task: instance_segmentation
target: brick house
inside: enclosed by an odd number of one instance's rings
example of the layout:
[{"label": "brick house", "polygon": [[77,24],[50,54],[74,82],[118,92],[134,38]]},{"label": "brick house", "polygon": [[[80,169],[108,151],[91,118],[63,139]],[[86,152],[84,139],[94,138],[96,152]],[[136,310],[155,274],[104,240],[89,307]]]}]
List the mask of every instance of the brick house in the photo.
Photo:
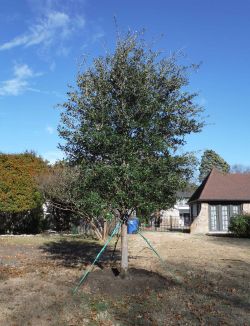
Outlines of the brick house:
[{"label": "brick house", "polygon": [[191,217],[191,233],[227,233],[230,219],[232,216],[243,212],[250,213],[250,174],[227,174],[220,172],[216,169],[213,169],[196,190],[188,201],[190,207]]}]

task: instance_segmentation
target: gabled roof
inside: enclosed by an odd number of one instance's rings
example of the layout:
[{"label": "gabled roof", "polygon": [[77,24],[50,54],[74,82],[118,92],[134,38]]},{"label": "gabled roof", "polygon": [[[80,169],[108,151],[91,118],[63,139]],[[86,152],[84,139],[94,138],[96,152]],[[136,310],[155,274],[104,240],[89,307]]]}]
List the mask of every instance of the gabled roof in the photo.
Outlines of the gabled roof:
[{"label": "gabled roof", "polygon": [[208,201],[250,201],[250,173],[244,174],[234,173],[236,174],[229,174],[223,173],[214,168],[197,189],[193,194],[189,200],[189,203],[195,201],[205,202]]}]

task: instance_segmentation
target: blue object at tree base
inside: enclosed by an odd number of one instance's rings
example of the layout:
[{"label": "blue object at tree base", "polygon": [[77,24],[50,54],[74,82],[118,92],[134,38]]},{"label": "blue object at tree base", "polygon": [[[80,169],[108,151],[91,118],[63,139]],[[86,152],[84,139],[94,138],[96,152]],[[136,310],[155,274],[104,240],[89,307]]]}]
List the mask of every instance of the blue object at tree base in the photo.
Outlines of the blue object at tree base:
[{"label": "blue object at tree base", "polygon": [[127,223],[127,230],[128,234],[136,234],[138,232],[139,224],[139,219],[135,217],[136,218],[129,219]]}]

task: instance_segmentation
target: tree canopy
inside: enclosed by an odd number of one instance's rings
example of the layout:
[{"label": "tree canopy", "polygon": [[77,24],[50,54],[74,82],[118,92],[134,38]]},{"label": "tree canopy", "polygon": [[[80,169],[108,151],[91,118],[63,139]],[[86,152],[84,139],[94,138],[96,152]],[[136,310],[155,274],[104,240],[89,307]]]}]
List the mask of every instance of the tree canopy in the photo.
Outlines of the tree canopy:
[{"label": "tree canopy", "polygon": [[32,153],[27,153],[20,154],[0,154],[0,212],[9,213],[17,213],[34,209],[41,205],[42,201],[42,197],[37,188],[35,177],[45,171],[47,165],[41,158]]},{"label": "tree canopy", "polygon": [[204,179],[210,172],[213,168],[217,168],[220,171],[227,173],[230,171],[230,165],[218,154],[215,151],[211,150],[205,150],[202,156],[199,171],[200,172],[199,177],[200,182],[202,182]]},{"label": "tree canopy", "polygon": [[185,144],[185,135],[200,131],[203,125],[200,115],[202,110],[195,102],[196,94],[188,92],[185,88],[188,84],[188,68],[177,64],[176,57],[162,58],[160,54],[148,49],[143,40],[135,34],[131,33],[122,38],[118,39],[114,53],[95,59],[91,67],[79,73],[76,88],[72,87],[68,93],[68,99],[62,106],[61,123],[59,127],[59,133],[65,142],[61,147],[66,153],[70,163],[80,165],[82,177],[79,185],[85,193],[85,199],[102,208],[117,209],[124,218],[133,208],[140,212],[147,212],[169,207],[174,203],[177,190],[182,189],[192,173],[191,167],[193,158],[188,154],[178,155],[178,148]]}]

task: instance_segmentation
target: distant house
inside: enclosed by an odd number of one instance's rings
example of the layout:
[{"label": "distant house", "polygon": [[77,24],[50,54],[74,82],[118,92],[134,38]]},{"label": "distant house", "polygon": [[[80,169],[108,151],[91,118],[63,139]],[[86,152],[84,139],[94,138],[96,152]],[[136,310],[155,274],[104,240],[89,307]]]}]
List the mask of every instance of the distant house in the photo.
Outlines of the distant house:
[{"label": "distant house", "polygon": [[191,192],[186,191],[184,192],[177,192],[177,200],[175,204],[172,208],[165,210],[157,211],[151,215],[150,220],[146,223],[142,223],[140,227],[142,230],[159,231],[179,230],[190,229],[190,211],[188,201],[191,195]]},{"label": "distant house", "polygon": [[193,194],[188,202],[190,206],[191,218],[192,222],[191,227],[191,233],[227,233],[230,220],[232,216],[243,212],[250,213],[250,174],[226,174],[213,169]]},{"label": "distant house", "polygon": [[166,225],[173,229],[177,229],[190,226],[190,211],[188,203],[189,198],[190,200],[191,193],[186,191],[184,192],[178,192],[177,196],[177,200],[173,208],[171,208],[167,210],[162,210],[161,213],[161,222],[162,226]]}]

